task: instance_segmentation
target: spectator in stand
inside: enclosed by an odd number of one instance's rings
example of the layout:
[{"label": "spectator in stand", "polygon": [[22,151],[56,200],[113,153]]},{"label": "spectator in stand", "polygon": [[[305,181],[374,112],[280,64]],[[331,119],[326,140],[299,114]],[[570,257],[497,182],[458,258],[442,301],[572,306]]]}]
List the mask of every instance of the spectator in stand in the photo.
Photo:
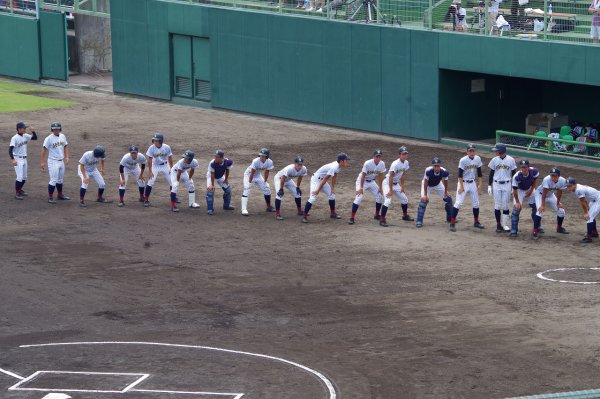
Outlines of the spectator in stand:
[{"label": "spectator in stand", "polygon": [[598,44],[600,36],[600,0],[593,0],[588,10],[592,14],[591,35],[594,44]]},{"label": "spectator in stand", "polygon": [[499,11],[499,6],[502,1],[503,0],[488,0],[488,16],[486,28],[490,33],[494,32],[493,27],[495,26]]}]

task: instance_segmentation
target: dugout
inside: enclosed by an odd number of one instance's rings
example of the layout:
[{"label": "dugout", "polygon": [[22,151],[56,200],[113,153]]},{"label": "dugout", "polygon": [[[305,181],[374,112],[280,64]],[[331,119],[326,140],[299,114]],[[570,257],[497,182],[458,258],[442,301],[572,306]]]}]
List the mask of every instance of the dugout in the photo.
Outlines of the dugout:
[{"label": "dugout", "polygon": [[494,140],[496,130],[505,130],[524,133],[527,114],[546,112],[569,116],[569,121],[592,122],[600,122],[600,88],[595,86],[507,76],[441,69],[439,74],[440,104],[439,124],[441,137],[468,140]]}]

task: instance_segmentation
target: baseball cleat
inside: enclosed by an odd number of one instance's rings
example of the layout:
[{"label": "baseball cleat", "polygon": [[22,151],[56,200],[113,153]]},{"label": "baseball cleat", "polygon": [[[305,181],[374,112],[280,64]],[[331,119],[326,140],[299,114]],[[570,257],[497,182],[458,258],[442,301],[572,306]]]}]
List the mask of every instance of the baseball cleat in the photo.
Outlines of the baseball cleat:
[{"label": "baseball cleat", "polygon": [[54,198],[49,198],[47,202],[50,204],[55,204],[57,203],[56,200],[52,199]]},{"label": "baseball cleat", "polygon": [[503,233],[504,231],[503,226],[499,225],[497,225],[496,230],[495,229],[496,233]]},{"label": "baseball cleat", "polygon": [[379,225],[383,227],[388,227],[388,226],[387,222],[383,219],[379,221]]},{"label": "baseball cleat", "polygon": [[423,227],[423,223],[419,222],[417,222],[416,225],[417,228],[421,228]]},{"label": "baseball cleat", "polygon": [[179,212],[179,207],[178,209],[175,205],[175,207],[172,207],[171,210],[173,212]]},{"label": "baseball cleat", "polygon": [[207,213],[209,215],[213,215],[214,214],[214,210],[208,210]]},{"label": "baseball cleat", "polygon": [[150,206],[150,202],[148,200],[144,200],[143,206],[145,207],[149,207]]},{"label": "baseball cleat", "polygon": [[569,234],[569,233],[563,226],[557,228],[556,232],[562,234]]},{"label": "baseball cleat", "polygon": [[330,213],[330,218],[333,219],[341,219],[341,215],[340,217],[337,213],[332,213],[331,215]]},{"label": "baseball cleat", "polygon": [[304,223],[309,223],[307,218],[306,217],[302,217],[301,222]]},{"label": "baseball cleat", "polygon": [[531,236],[531,240],[538,240],[539,238],[539,232],[532,232]]},{"label": "baseball cleat", "polygon": [[540,227],[538,230],[539,235],[540,234],[544,234],[545,233],[544,229]]},{"label": "baseball cleat", "polygon": [[28,193],[22,190],[20,190],[19,193],[19,195],[24,197],[29,195],[28,194]]},{"label": "baseball cleat", "polygon": [[414,221],[414,218],[408,215],[404,215],[402,218],[402,220],[407,221]]},{"label": "baseball cleat", "polygon": [[84,201],[80,201],[79,204],[80,207],[85,207],[87,206],[85,202]]},{"label": "baseball cleat", "polygon": [[511,232],[510,235],[511,238],[513,238],[517,237],[517,233],[515,232]]},{"label": "baseball cleat", "polygon": [[593,241],[591,237],[586,235],[586,236],[583,237],[580,241],[580,243],[592,243]]},{"label": "baseball cleat", "polygon": [[351,225],[355,224],[355,220],[354,218],[350,218],[348,221],[348,224]]},{"label": "baseball cleat", "polygon": [[277,214],[275,217],[276,220],[284,220],[284,219],[281,215]]},{"label": "baseball cleat", "polygon": [[509,232],[510,230],[511,229],[507,226],[502,226],[504,232]]},{"label": "baseball cleat", "polygon": [[455,223],[450,223],[449,230],[451,232],[456,232],[456,230]]},{"label": "baseball cleat", "polygon": [[71,198],[67,196],[63,195],[60,195],[56,198],[59,200],[70,200]]},{"label": "baseball cleat", "polygon": [[245,209],[244,208],[241,212],[242,215],[244,216],[248,216],[249,214],[247,210]]},{"label": "baseball cleat", "polygon": [[17,194],[16,196],[15,194],[15,199],[18,200],[23,200],[24,198],[24,197],[20,195],[22,194]]},{"label": "baseball cleat", "polygon": [[275,210],[275,208],[271,206],[269,206],[266,208],[266,212],[274,212]]},{"label": "baseball cleat", "polygon": [[140,197],[138,201],[143,203],[144,202],[145,202],[144,198],[142,197]]},{"label": "baseball cleat", "polygon": [[479,222],[474,222],[473,227],[481,229],[484,229],[484,226]]},{"label": "baseball cleat", "polygon": [[199,208],[200,208],[200,205],[196,203],[191,203],[193,204],[189,205],[189,207],[194,209]]},{"label": "baseball cleat", "polygon": [[96,202],[101,203],[112,203],[112,201],[107,199],[103,197],[100,197],[96,199]]},{"label": "baseball cleat", "polygon": [[231,206],[223,206],[223,209],[226,210],[235,210],[235,207]]},{"label": "baseball cleat", "polygon": [[122,207],[126,204],[122,201],[119,201],[118,206],[120,207]]},{"label": "baseball cleat", "polygon": [[378,222],[381,218],[381,216],[376,214],[374,217],[374,220],[378,220]]}]

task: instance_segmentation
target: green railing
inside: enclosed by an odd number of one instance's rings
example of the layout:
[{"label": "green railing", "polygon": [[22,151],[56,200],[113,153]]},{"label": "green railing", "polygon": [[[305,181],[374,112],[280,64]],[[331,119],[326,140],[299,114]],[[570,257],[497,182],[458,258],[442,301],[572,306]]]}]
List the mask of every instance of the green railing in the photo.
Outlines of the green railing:
[{"label": "green railing", "polygon": [[4,12],[21,15],[36,16],[38,15],[39,10],[62,12],[66,14],[68,19],[72,19],[75,14],[80,14],[97,16],[106,18],[110,17],[110,0],[0,0],[0,12]]},{"label": "green railing", "polygon": [[554,138],[513,132],[501,130],[496,130],[496,142],[504,143],[510,146],[530,151],[544,152],[550,154],[557,154],[570,157],[582,158],[591,161],[600,162],[600,144],[559,138]]}]

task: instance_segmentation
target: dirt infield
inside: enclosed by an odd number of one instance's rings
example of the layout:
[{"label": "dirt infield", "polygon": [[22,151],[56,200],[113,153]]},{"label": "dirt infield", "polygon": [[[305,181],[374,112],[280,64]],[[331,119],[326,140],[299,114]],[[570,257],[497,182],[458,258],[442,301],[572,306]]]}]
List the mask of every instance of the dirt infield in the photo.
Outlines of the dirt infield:
[{"label": "dirt infield", "polygon": [[[494,232],[492,198],[482,195],[481,218],[486,230],[474,230],[469,202],[461,210],[456,234],[449,233],[440,199],[432,198],[422,230],[401,220],[400,204],[394,203],[388,215],[390,227],[383,229],[373,219],[373,200],[367,196],[352,227],[346,224],[354,194],[354,180],[375,147],[382,149],[388,167],[401,143],[409,146],[411,169],[408,175],[409,211],[415,216],[420,178],[434,155],[440,156],[452,174],[451,193],[456,191],[456,168],[463,151],[441,145],[215,110],[202,109],[67,89],[59,97],[79,103],[71,109],[0,115],[0,127],[4,133],[0,179],[1,310],[0,315],[0,398],[39,399],[49,392],[66,392],[74,398],[223,398],[207,393],[244,393],[243,399],[505,398],[519,395],[600,388],[598,285],[563,284],[539,279],[535,274],[554,268],[598,267],[599,241],[587,246],[577,243],[586,228],[577,199],[565,192],[567,236],[554,233],[555,215],[549,211],[543,221],[547,234],[537,243],[527,239],[531,223],[527,215],[521,219],[522,234],[514,240]],[[131,143],[146,149],[154,132],[164,132],[176,155],[191,147],[201,164],[195,179],[202,209],[170,213],[167,187],[159,179],[152,193],[152,207],[145,209],[136,200],[136,187],[130,183],[127,206],[93,203],[81,210],[75,201],[46,204],[47,176],[39,168],[40,141],[29,144],[29,196],[23,201],[13,200],[14,177],[6,149],[17,119],[33,124],[43,140],[52,120],[61,120],[72,151],[65,181],[65,193],[75,198],[80,184],[75,167],[81,154],[99,144],[107,146],[107,197],[117,200],[118,162]],[[304,156],[310,173],[345,150],[352,158],[351,166],[340,174],[336,190],[342,220],[329,220],[326,197],[319,197],[307,226],[300,223],[288,194],[283,201],[284,222],[265,212],[261,193],[253,187],[248,218],[240,215],[241,176],[258,149],[268,145],[277,170],[292,162],[296,153]],[[204,176],[211,152],[220,147],[233,161],[234,212],[221,211],[218,195],[215,216],[206,215]],[[562,166],[563,174],[598,187],[598,172]],[[149,377],[125,393],[105,392],[132,384],[141,376],[91,374],[98,373],[147,373]],[[65,346],[18,347],[45,343],[79,343]],[[552,164],[533,162],[546,174]],[[35,390],[6,389],[18,383]],[[37,371],[62,371],[39,374],[39,378],[25,380]],[[185,344],[189,347],[151,345],[147,343]],[[572,279],[595,277],[579,271]],[[92,200],[96,186],[91,182],[88,197]],[[80,344],[95,341],[112,341],[104,344]],[[491,154],[481,153],[486,165]],[[198,392],[186,396],[172,392]],[[302,186],[308,194],[308,177]],[[227,352],[197,346],[233,350]]]}]

